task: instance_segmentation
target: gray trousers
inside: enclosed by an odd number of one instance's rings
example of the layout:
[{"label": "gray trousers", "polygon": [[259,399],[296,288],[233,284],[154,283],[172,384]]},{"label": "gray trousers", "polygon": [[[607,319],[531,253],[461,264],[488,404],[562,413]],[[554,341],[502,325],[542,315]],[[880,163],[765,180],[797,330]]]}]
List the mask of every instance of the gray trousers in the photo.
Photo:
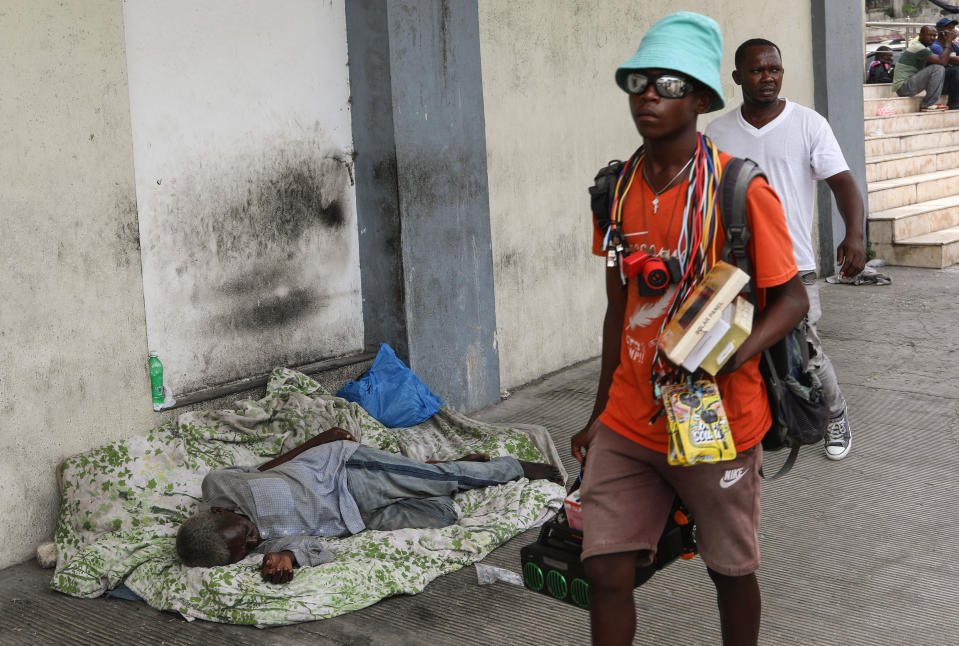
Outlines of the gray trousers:
[{"label": "gray trousers", "polygon": [[924,89],[926,93],[920,104],[920,109],[925,108],[937,102],[942,94],[946,69],[942,65],[932,64],[927,64],[924,68],[905,80],[896,93],[901,97],[915,96]]},{"label": "gray trousers", "polygon": [[807,337],[810,344],[810,367],[817,375],[822,383],[824,396],[830,408],[831,417],[839,417],[845,410],[845,400],[839,388],[836,376],[830,360],[823,351],[817,325],[822,314],[817,275],[815,271],[801,272],[800,277],[806,291],[809,302],[809,309],[806,316],[807,332]]},{"label": "gray trousers", "polygon": [[349,491],[353,495],[367,529],[390,530],[405,528],[441,528],[458,521],[458,508],[452,497],[453,493],[503,484],[523,477],[523,468],[516,459],[508,456],[493,458],[487,462],[450,462],[438,464],[425,464],[400,455],[361,445],[346,463]]}]

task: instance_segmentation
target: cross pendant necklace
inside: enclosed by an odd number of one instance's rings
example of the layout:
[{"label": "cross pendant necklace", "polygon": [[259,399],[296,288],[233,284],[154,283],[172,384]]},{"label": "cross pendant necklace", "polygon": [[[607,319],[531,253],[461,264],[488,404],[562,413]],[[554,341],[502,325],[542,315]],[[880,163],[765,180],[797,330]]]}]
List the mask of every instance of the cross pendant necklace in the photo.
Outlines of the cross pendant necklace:
[{"label": "cross pendant necklace", "polygon": [[695,158],[695,152],[683,167],[679,171],[665,186],[658,190],[653,187],[651,182],[648,177],[646,169],[648,164],[644,161],[642,168],[642,176],[646,183],[655,195],[651,203],[654,215],[658,212],[659,200],[659,195],[669,189],[691,164]]}]

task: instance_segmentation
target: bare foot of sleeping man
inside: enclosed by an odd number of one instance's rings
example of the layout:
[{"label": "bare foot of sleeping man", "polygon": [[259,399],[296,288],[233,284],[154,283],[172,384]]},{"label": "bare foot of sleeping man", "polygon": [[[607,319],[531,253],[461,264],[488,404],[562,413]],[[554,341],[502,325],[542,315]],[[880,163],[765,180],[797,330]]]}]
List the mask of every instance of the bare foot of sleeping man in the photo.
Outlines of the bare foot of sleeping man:
[{"label": "bare foot of sleeping man", "polygon": [[558,484],[563,484],[562,476],[559,470],[552,465],[544,463],[538,463],[522,461],[520,459],[519,463],[522,467],[524,476],[530,480],[545,479]]}]

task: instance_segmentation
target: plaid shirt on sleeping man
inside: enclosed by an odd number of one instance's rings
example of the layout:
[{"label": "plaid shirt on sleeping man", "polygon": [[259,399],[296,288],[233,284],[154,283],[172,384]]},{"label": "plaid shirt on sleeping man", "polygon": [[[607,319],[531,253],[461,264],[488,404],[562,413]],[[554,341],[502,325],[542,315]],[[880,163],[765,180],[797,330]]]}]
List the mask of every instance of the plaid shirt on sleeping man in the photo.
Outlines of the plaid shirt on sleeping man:
[{"label": "plaid shirt on sleeping man", "polygon": [[366,528],[354,499],[348,490],[345,464],[360,445],[354,442],[337,441],[309,449],[287,462],[262,473],[254,467],[228,467],[210,472],[202,481],[203,511],[216,506],[244,515],[257,526],[262,541],[254,551],[261,553],[291,551],[300,566],[312,566],[333,561],[333,556],[317,538],[352,535]]}]

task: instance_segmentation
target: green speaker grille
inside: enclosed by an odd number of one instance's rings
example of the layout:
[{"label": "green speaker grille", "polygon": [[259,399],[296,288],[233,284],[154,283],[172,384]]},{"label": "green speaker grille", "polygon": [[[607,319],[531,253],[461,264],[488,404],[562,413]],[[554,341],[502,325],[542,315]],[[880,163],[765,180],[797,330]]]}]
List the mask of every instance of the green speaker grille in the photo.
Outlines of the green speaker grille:
[{"label": "green speaker grille", "polygon": [[546,577],[546,583],[547,589],[552,596],[560,600],[562,600],[566,598],[568,591],[568,586],[565,576],[556,570],[550,570]]},{"label": "green speaker grille", "polygon": [[582,608],[589,609],[589,596],[588,583],[584,580],[580,578],[576,578],[572,581],[571,588],[571,597],[575,604]]},{"label": "green speaker grille", "polygon": [[524,579],[527,587],[535,591],[541,591],[544,585],[544,576],[540,567],[531,561],[524,564],[523,569]]}]

